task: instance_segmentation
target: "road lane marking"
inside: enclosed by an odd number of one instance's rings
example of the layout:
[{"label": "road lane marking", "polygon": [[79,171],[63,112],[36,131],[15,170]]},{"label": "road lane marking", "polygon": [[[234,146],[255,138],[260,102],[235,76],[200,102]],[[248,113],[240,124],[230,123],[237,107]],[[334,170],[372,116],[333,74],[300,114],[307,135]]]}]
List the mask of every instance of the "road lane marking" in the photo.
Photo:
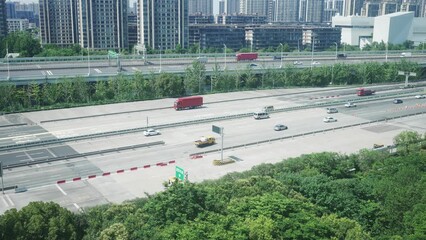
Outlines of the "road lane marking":
[{"label": "road lane marking", "polygon": [[139,71],[139,69],[135,67],[132,67],[132,70],[137,71]]},{"label": "road lane marking", "polygon": [[53,75],[53,73],[49,70],[46,71],[48,75]]},{"label": "road lane marking", "polygon": [[103,72],[99,69],[95,68],[94,70],[98,73],[102,73]]},{"label": "road lane marking", "polygon": [[56,185],[56,186],[66,197],[67,193],[57,184]]},{"label": "road lane marking", "polygon": [[83,211],[78,205],[77,203],[73,203],[73,205],[78,209],[76,210]]},{"label": "road lane marking", "polygon": [[10,206],[14,206],[15,205],[13,201],[10,199],[9,195],[5,195],[6,199],[9,201],[10,205]]},{"label": "road lane marking", "polygon": [[41,69],[41,66],[40,65],[36,65],[37,68]]},{"label": "road lane marking", "polygon": [[[9,207],[9,205],[7,201],[6,202],[5,198],[2,197],[3,203],[7,206],[5,207]],[[7,195],[6,194],[6,196],[7,196]]]},{"label": "road lane marking", "polygon": [[43,76],[47,76],[46,75],[45,71],[41,71],[41,73]]}]

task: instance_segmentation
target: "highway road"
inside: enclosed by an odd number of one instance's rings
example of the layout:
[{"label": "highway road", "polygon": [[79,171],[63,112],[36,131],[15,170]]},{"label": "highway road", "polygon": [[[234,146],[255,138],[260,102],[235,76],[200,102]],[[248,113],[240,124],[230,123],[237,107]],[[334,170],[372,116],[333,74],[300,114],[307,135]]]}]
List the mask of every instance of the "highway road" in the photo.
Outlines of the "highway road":
[{"label": "highway road", "polygon": [[[34,62],[14,63],[8,64],[4,62],[0,66],[0,81],[14,80],[18,81],[32,79],[36,80],[45,79],[45,80],[79,76],[84,77],[104,77],[113,76],[119,74],[131,75],[139,72],[147,74],[163,72],[176,73],[183,73],[187,67],[191,65],[195,58],[179,58],[175,59],[163,58],[161,60],[157,57],[148,59],[150,64],[146,64],[144,60],[140,59],[124,59],[120,60],[119,68],[116,60],[110,60],[106,59],[102,60],[85,61],[53,62]],[[392,61],[399,61],[402,59],[419,62],[425,62],[426,58],[425,54],[419,53],[411,57],[401,58],[399,53],[388,54],[387,58],[384,54],[368,55],[350,55],[345,59],[335,59],[335,56],[325,55],[321,53],[315,53],[313,57],[309,55],[290,55],[285,57],[283,61],[279,60],[273,60],[271,56],[264,56],[253,62],[258,66],[249,67],[251,62],[237,62],[234,56],[225,57],[210,58],[206,66],[206,71],[213,71],[216,65],[221,69],[236,70],[243,70],[249,68],[260,70],[270,68],[279,68],[285,66],[291,66],[300,68],[309,67],[314,60],[320,62],[320,66],[325,66],[343,62],[348,64],[361,63],[367,61],[375,61],[379,62]],[[302,65],[292,65],[295,60],[302,62]]]},{"label": "highway road", "polygon": [[[371,141],[378,139],[383,143],[391,143],[392,139],[387,134],[394,134],[407,128],[425,132],[426,121],[424,115],[408,118],[409,120],[400,119],[374,124],[368,122],[422,112],[426,112],[426,99],[415,99],[414,95],[419,93],[397,88],[380,91],[375,95],[408,93],[401,97],[405,103],[394,105],[392,97],[363,102],[364,97],[354,96],[355,89],[286,89],[207,95],[205,107],[198,109],[179,111],[172,109],[173,99],[166,99],[150,101],[17,114],[1,116],[1,124],[0,147],[11,143],[32,142],[42,140],[99,133],[109,131],[149,126],[252,112],[256,111],[264,106],[273,105],[275,109],[328,103],[338,108],[339,112],[331,115],[339,121],[332,123],[325,123],[321,120],[328,115],[324,107],[309,108],[298,110],[272,113],[269,119],[256,120],[251,117],[238,118],[160,129],[161,135],[146,137],[140,132],[107,137],[101,137],[67,143],[0,152],[0,162],[29,162],[46,158],[113,148],[163,140],[165,144],[60,161],[33,165],[5,170],[5,186],[16,186],[29,188],[28,192],[16,194],[10,191],[0,204],[0,212],[14,206],[21,207],[31,200],[37,199],[42,200],[57,199],[62,205],[74,210],[107,202],[119,202],[136,197],[142,197],[144,192],[155,192],[161,190],[161,182],[166,180],[174,171],[170,163],[182,165],[197,164],[197,175],[192,168],[190,177],[197,181],[208,178],[214,178],[231,171],[238,171],[263,162],[262,158],[279,160],[283,157],[280,152],[284,149],[289,152],[299,148],[299,154],[313,151],[311,147],[305,146],[308,137],[298,137],[267,144],[255,145],[225,151],[225,157],[235,156],[240,159],[258,158],[257,162],[244,161],[224,167],[216,167],[218,173],[211,175],[212,167],[211,162],[191,159],[190,154],[220,148],[220,137],[210,131],[212,124],[225,128],[224,147],[248,144],[271,139],[324,130],[324,133],[311,136],[315,139],[325,149],[338,146],[342,143],[354,139],[360,140],[351,151],[355,151],[363,146],[371,147]],[[127,183],[122,186],[118,177],[98,177],[105,173],[117,173],[118,170],[142,169],[130,179],[122,180]],[[217,136],[218,144],[200,149],[194,146],[193,141],[207,135]],[[287,125],[290,129],[283,131],[274,131],[273,126],[279,123]],[[357,108],[343,108],[344,101],[357,101]],[[203,159],[218,158],[217,153],[202,154]],[[337,128],[362,123],[369,124],[342,129]],[[327,138],[340,132],[340,136],[333,141]],[[79,180],[90,176],[97,176],[96,180]],[[24,124],[28,124],[24,126],[7,127],[8,124]],[[368,136],[372,139],[361,140],[362,135]],[[167,163],[165,167],[158,167],[157,163]],[[64,179],[66,184],[55,184]],[[420,92],[424,92],[424,88],[416,88]],[[356,132],[348,136],[346,131]],[[298,147],[287,148],[296,143]],[[267,149],[275,145],[275,150]],[[386,85],[377,88],[386,89]],[[68,201],[63,202],[64,195]],[[104,117],[98,114],[109,114]],[[70,120],[63,119],[71,116]],[[149,165],[149,169],[142,168]]]}]

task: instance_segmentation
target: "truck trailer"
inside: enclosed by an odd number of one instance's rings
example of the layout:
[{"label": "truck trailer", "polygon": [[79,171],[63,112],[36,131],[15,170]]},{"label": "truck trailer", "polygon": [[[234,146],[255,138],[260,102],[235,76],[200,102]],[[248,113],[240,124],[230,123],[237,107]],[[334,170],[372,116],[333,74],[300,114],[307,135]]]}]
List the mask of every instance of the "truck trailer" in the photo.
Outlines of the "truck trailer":
[{"label": "truck trailer", "polygon": [[256,60],[258,58],[258,54],[256,53],[237,53],[236,55],[236,59],[237,61],[241,61]]},{"label": "truck trailer", "polygon": [[366,96],[371,95],[375,93],[375,90],[371,90],[362,88],[358,88],[360,89],[357,89],[357,95],[360,96]]},{"label": "truck trailer", "polygon": [[177,110],[190,109],[200,107],[203,105],[203,97],[199,96],[190,96],[192,97],[188,97],[178,98],[174,103],[174,109]]}]

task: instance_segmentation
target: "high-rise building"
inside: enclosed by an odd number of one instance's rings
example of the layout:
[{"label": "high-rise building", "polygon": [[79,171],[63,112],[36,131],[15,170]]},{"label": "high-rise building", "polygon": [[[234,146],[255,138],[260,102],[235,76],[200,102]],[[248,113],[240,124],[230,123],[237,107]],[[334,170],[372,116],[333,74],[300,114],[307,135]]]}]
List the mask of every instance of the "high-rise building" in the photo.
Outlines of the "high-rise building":
[{"label": "high-rise building", "polygon": [[256,15],[267,16],[268,14],[268,4],[270,0],[240,0],[240,13],[251,15]]},{"label": "high-rise building", "polygon": [[6,36],[7,34],[7,23],[6,19],[7,19],[6,11],[6,7],[5,0],[0,0],[0,38]]},{"label": "high-rise building", "polygon": [[410,12],[410,11],[414,12],[414,17],[419,17],[421,12],[421,8],[420,4],[416,3],[418,2],[414,0],[403,0],[402,4],[401,5],[400,11],[403,12]]},{"label": "high-rise building", "polygon": [[368,0],[364,2],[361,12],[361,16],[370,17],[375,17],[381,15],[379,14],[380,4],[380,0]]},{"label": "high-rise building", "polygon": [[324,1],[312,0],[300,0],[299,11],[299,21],[303,22],[314,23],[322,23],[323,21],[324,5]]},{"label": "high-rise building", "polygon": [[361,15],[361,9],[363,5],[364,1],[365,0],[344,0],[344,9],[343,16],[354,16]]},{"label": "high-rise building", "polygon": [[7,16],[8,19],[15,19],[16,17],[16,2],[6,2],[6,6]]},{"label": "high-rise building", "polygon": [[275,7],[274,22],[297,22],[299,19],[298,11],[299,7],[299,0],[275,0]]},{"label": "high-rise building", "polygon": [[188,11],[189,15],[196,14],[209,15],[213,15],[213,0],[189,0],[189,6]]},{"label": "high-rise building", "polygon": [[219,13],[220,15],[225,14],[225,0],[219,0]]},{"label": "high-rise building", "polygon": [[189,44],[189,25],[188,4],[188,0],[165,0],[161,1],[153,0],[138,0],[138,41],[139,49],[143,49],[147,47],[164,50],[167,49],[175,49],[178,44],[183,48],[187,48]]},{"label": "high-rise building", "polygon": [[77,14],[78,36],[80,45],[84,48],[99,49],[112,49],[119,50],[124,48],[128,48],[128,0],[112,0],[108,1],[98,0],[77,0]]},{"label": "high-rise building", "polygon": [[225,0],[224,6],[225,8],[224,13],[229,14],[227,15],[233,14],[237,14],[241,13],[240,8],[240,0]]},{"label": "high-rise building", "polygon": [[379,15],[384,15],[393,13],[398,12],[398,2],[396,0],[392,0],[390,1],[382,1],[379,8]]},{"label": "high-rise building", "polygon": [[69,46],[77,43],[77,27],[75,23],[76,11],[76,6],[74,2],[67,0],[40,0],[40,28],[41,38],[42,44],[54,44],[60,46]]}]

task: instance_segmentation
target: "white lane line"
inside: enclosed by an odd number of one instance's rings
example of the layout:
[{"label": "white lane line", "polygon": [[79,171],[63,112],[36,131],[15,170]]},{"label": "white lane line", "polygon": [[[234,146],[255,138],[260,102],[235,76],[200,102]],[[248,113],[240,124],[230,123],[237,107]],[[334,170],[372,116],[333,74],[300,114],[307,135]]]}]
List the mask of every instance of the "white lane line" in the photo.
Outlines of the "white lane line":
[{"label": "white lane line", "polygon": [[56,186],[64,195],[68,195],[67,194],[57,183]]},{"label": "white lane line", "polygon": [[14,206],[15,205],[8,195],[6,195],[6,197],[10,203],[11,206]]},{"label": "white lane line", "polygon": [[73,203],[73,205],[78,209],[76,210],[82,211],[82,210],[78,205],[77,203]]},{"label": "white lane line", "polygon": [[[9,205],[7,201],[6,202],[5,198],[2,197],[1,199],[3,200],[4,205],[6,205],[6,207],[9,207]],[[7,196],[7,195],[6,194],[6,196]]]},{"label": "white lane line", "polygon": [[45,71],[49,74],[47,75],[53,75],[53,73],[49,70]]},{"label": "white lane line", "polygon": [[95,68],[94,70],[98,73],[102,73],[103,72],[99,69]]}]

